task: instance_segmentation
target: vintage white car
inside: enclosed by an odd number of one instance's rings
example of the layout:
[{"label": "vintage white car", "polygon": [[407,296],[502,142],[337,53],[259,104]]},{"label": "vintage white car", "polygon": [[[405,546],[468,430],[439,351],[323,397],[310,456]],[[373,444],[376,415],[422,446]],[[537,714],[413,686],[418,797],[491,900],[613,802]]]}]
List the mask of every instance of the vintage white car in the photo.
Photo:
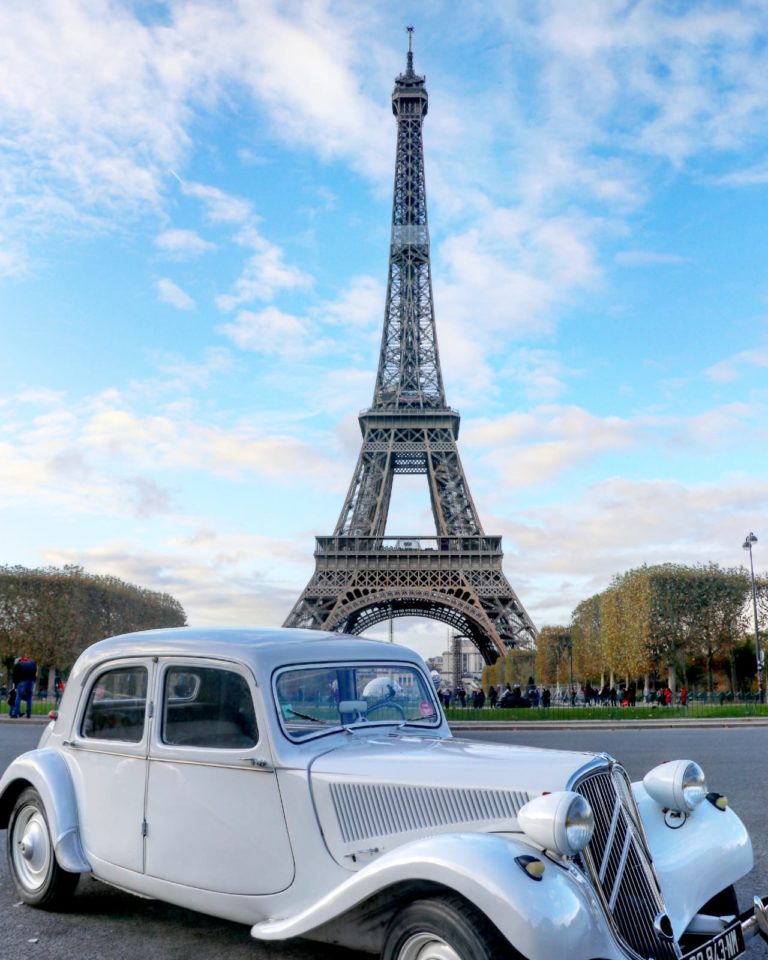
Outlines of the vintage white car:
[{"label": "vintage white car", "polygon": [[8,862],[20,898],[29,905],[53,909],[71,895],[82,872],[128,891],[250,925],[253,937],[263,940],[307,937],[395,960],[489,960],[495,958],[606,960],[695,957],[704,960],[735,960],[756,933],[768,937],[768,909],[759,898],[740,916],[732,885],[752,868],[752,848],[745,828],[722,796],[709,792],[699,765],[686,759],[663,764],[632,785],[620,764],[607,756],[477,743],[453,739],[421,657],[400,646],[313,631],[184,629],[136,633],[102,641],[86,650],[73,669],[59,711],[35,749],[13,761],[0,780],[0,825],[7,828]]}]

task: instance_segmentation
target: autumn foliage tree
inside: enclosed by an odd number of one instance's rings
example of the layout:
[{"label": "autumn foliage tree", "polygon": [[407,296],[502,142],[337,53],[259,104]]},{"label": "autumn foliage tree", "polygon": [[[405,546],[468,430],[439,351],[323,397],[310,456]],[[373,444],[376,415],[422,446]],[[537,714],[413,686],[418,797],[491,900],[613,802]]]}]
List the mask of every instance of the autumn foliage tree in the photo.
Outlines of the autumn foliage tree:
[{"label": "autumn foliage tree", "polygon": [[153,628],[186,625],[186,615],[181,605],[170,595],[138,587],[113,577],[88,574],[80,567],[30,569],[19,566],[0,566],[0,655],[5,661],[24,652],[42,664],[54,665],[66,671],[87,646],[107,636]]},{"label": "autumn foliage tree", "polygon": [[[573,612],[570,628],[572,637],[575,674],[583,683],[607,675],[628,681],[653,673],[663,676],[674,688],[677,670],[693,662],[701,662],[707,675],[710,692],[714,692],[715,669],[730,665],[731,687],[737,686],[737,652],[748,626],[751,601],[751,586],[748,572],[742,567],[725,569],[715,564],[691,566],[664,564],[637,568],[615,577],[605,591],[580,603]],[[758,584],[758,621],[768,620],[768,583],[763,577]],[[548,639],[540,657],[542,671],[548,671],[551,658]]]}]

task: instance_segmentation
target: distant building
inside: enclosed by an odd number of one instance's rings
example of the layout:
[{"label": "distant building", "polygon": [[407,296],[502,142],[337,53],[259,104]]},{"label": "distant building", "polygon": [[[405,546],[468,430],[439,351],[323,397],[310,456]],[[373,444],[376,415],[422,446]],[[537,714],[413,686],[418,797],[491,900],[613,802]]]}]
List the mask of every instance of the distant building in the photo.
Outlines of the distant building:
[{"label": "distant building", "polygon": [[[468,638],[455,638],[451,648],[445,651],[440,659],[441,663],[439,670],[444,687],[454,689],[456,676],[466,689],[479,686],[485,661],[482,655],[473,641]],[[455,659],[457,655],[460,659],[457,670],[455,670]]]}]

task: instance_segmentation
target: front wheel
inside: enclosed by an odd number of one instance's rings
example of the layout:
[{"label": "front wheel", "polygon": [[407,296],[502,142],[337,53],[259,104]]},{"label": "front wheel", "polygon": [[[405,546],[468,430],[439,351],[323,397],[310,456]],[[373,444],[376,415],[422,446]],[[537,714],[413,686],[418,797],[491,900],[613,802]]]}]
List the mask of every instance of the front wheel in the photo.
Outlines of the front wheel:
[{"label": "front wheel", "polygon": [[74,892],[79,879],[79,874],[66,871],[61,868],[56,859],[44,806],[38,792],[29,786],[19,795],[10,818],[7,833],[7,857],[10,875],[22,901],[42,909],[56,909],[65,904]]},{"label": "front wheel", "polygon": [[414,902],[396,916],[390,925],[380,960],[523,960],[483,914],[459,896],[448,895]]}]

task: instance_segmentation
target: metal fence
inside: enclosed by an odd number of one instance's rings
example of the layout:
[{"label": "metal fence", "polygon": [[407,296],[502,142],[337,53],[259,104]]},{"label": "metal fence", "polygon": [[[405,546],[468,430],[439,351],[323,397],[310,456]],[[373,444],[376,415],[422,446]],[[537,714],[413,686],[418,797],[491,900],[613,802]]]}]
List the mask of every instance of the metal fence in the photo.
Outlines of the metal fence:
[{"label": "metal fence", "polygon": [[655,701],[647,702],[641,698],[632,706],[593,701],[587,704],[581,696],[573,704],[569,699],[552,701],[549,707],[511,708],[491,707],[487,704],[481,709],[468,704],[463,708],[457,700],[444,710],[448,720],[475,720],[487,722],[515,719],[534,722],[544,720],[574,721],[583,720],[608,720],[694,718],[714,718],[768,716],[768,704],[760,703],[756,695],[745,696],[696,694],[687,696],[686,703],[682,704],[679,694],[669,706]]}]

